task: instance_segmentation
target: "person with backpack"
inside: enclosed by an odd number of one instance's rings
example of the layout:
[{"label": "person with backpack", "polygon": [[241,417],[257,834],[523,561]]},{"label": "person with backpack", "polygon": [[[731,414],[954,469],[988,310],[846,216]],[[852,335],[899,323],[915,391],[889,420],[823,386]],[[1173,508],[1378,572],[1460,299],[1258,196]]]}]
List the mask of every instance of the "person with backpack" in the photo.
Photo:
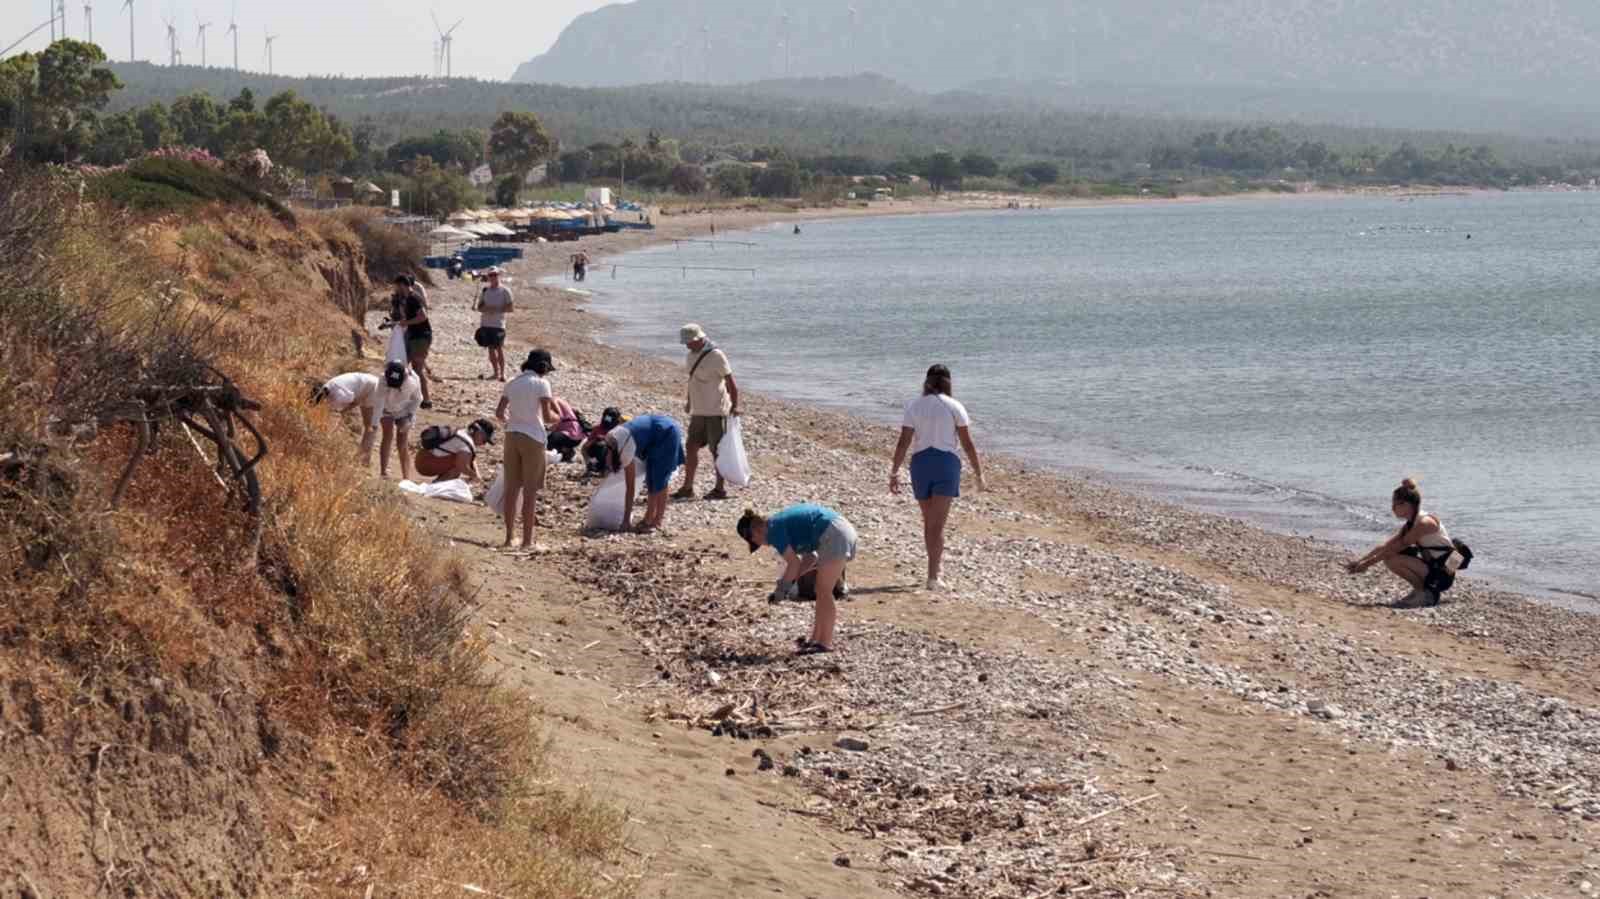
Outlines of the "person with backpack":
[{"label": "person with backpack", "polygon": [[479,447],[492,444],[496,427],[486,419],[476,419],[463,432],[444,425],[431,425],[423,429],[419,439],[421,445],[416,455],[414,466],[418,476],[431,478],[438,482],[460,478],[474,480],[481,479],[477,465],[476,454]]},{"label": "person with backpack", "polygon": [[768,518],[747,509],[735,528],[753,554],[762,546],[770,546],[784,559],[785,567],[773,594],[779,601],[795,598],[799,591],[799,582],[809,564],[814,564],[816,604],[812,629],[808,637],[798,640],[798,655],[832,652],[837,614],[835,586],[841,582],[847,563],[856,559],[858,536],[850,522],[833,509],[816,504],[804,503],[791,506]]},{"label": "person with backpack", "polygon": [[532,535],[535,522],[537,493],[544,488],[546,474],[548,430],[558,422],[551,386],[544,377],[555,369],[551,354],[544,349],[533,349],[521,367],[523,373],[505,385],[496,410],[496,417],[506,428],[503,468],[504,492],[505,547],[510,547],[517,517],[519,491],[523,497],[521,509],[523,521],[521,550],[541,550],[533,544]]},{"label": "person with backpack", "polygon": [[667,501],[667,491],[672,475],[685,462],[681,430],[674,418],[657,412],[636,417],[611,429],[604,439],[607,474],[624,471],[626,482],[626,499],[622,526],[625,531],[631,526],[638,471],[643,468],[647,498],[646,512],[638,527],[640,534],[662,527]]},{"label": "person with backpack", "polygon": [[953,501],[960,496],[961,461],[956,451],[959,445],[972,464],[979,490],[987,489],[981,463],[969,431],[970,418],[964,406],[952,396],[952,377],[948,367],[937,363],[927,370],[921,396],[906,405],[900,436],[894,452],[889,484],[890,493],[900,493],[900,469],[910,452],[910,471],[914,495],[920,505],[928,563],[926,587],[929,591],[941,590],[945,587],[941,578],[945,531]]},{"label": "person with backpack", "polygon": [[[726,430],[728,416],[739,415],[739,393],[730,364],[724,352],[711,343],[701,325],[690,323],[680,328],[680,340],[687,349],[688,384],[685,411],[690,417],[685,473],[682,487],[672,495],[672,499],[693,499],[700,449],[710,447],[714,470],[719,445]],[[715,472],[715,487],[703,497],[708,500],[719,500],[728,498],[721,472]]]},{"label": "person with backpack", "polygon": [[427,363],[433,337],[425,291],[411,275],[400,275],[394,280],[395,289],[391,296],[390,326],[404,327],[404,339],[408,363],[418,376],[422,393],[421,409],[432,409],[429,382],[433,379]]},{"label": "person with backpack", "polygon": [[1441,594],[1453,585],[1457,571],[1468,567],[1472,557],[1471,550],[1461,541],[1451,539],[1438,517],[1422,509],[1422,496],[1415,479],[1407,478],[1391,493],[1391,513],[1404,522],[1398,533],[1363,556],[1347,564],[1345,569],[1353,574],[1361,573],[1380,562],[1392,573],[1412,587],[1412,591],[1394,604],[1398,608],[1414,608],[1439,605]]},{"label": "person with backpack", "polygon": [[480,291],[474,309],[480,313],[480,325],[475,333],[475,343],[487,350],[488,358],[492,370],[491,377],[501,382],[506,382],[505,370],[504,345],[506,335],[505,318],[507,313],[514,311],[513,298],[509,289],[501,286],[502,271],[497,267],[492,267],[487,271],[488,285]]}]

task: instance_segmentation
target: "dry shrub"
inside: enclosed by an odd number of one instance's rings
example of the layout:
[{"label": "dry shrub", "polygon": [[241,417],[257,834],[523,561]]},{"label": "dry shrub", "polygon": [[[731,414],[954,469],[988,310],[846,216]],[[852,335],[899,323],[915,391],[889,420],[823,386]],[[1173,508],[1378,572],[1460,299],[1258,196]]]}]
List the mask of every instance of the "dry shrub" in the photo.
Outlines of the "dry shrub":
[{"label": "dry shrub", "polygon": [[427,285],[433,285],[430,271],[421,264],[430,247],[423,238],[388,224],[382,211],[371,207],[348,207],[324,216],[343,225],[358,237],[366,257],[367,273],[374,283],[390,284],[397,275],[412,275]]},{"label": "dry shrub", "polygon": [[[374,485],[354,462],[354,447],[325,408],[305,404],[307,376],[325,376],[349,326],[317,287],[318,269],[361,252],[328,225],[326,236],[290,229],[260,208],[198,214],[181,223],[128,222],[109,212],[84,213],[47,183],[10,181],[0,172],[0,287],[0,473],[0,668],[57,669],[63,684],[104,671],[193,671],[218,663],[252,670],[265,727],[288,731],[300,755],[280,772],[289,793],[323,797],[317,819],[342,830],[326,861],[357,858],[407,895],[459,894],[449,883],[480,882],[504,895],[608,898],[626,892],[598,875],[620,843],[621,816],[587,798],[534,786],[547,776],[532,709],[495,686],[485,669],[484,647],[464,632],[473,601],[462,563],[410,522],[389,488]],[[109,488],[133,444],[129,427],[109,422],[142,382],[189,383],[213,366],[234,376],[243,392],[264,405],[256,420],[272,451],[259,469],[266,501],[259,533],[176,422],[166,422],[116,514],[104,511]],[[349,896],[348,878],[297,845],[291,861],[315,892]],[[335,774],[325,777],[304,763],[311,746],[332,747]],[[277,833],[305,813],[284,808]]]}]

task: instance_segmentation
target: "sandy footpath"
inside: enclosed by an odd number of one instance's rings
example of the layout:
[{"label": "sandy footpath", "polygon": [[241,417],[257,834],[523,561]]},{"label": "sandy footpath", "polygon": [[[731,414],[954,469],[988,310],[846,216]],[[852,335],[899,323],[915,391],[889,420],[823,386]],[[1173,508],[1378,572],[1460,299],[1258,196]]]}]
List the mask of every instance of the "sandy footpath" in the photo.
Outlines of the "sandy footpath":
[{"label": "sandy footpath", "polygon": [[[1555,897],[1600,892],[1600,621],[1477,587],[1466,577],[1441,608],[1400,612],[1382,605],[1399,592],[1380,576],[1344,576],[1335,550],[994,458],[989,493],[965,495],[956,507],[944,595],[924,593],[916,504],[885,489],[893,430],[763,396],[760,384],[740,382],[756,482],[727,502],[675,502],[659,535],[581,534],[587,493],[573,466],[554,466],[540,509],[544,555],[498,553],[501,525],[485,508],[406,499],[419,521],[468,557],[482,585],[474,630],[490,643],[504,679],[538,698],[571,778],[629,809],[629,847],[614,876],[637,878],[642,896],[916,896]],[[562,269],[575,244],[536,245],[512,267],[511,368],[533,344],[556,354],[555,389],[594,418],[608,404],[632,412],[681,410],[682,368],[596,343],[604,327],[579,294],[534,283]],[[808,628],[809,606],[767,604],[774,559],[746,553],[731,527],[745,504],[769,511],[802,499],[831,503],[855,523],[863,540],[834,655],[794,658],[791,641]],[[471,338],[473,285],[453,281],[431,291],[437,385],[431,418],[459,425],[492,411],[499,389]],[[673,237],[709,235],[706,216],[672,216],[654,232],[605,236],[581,244],[598,259]],[[718,235],[779,219],[772,214],[718,213]]]}]

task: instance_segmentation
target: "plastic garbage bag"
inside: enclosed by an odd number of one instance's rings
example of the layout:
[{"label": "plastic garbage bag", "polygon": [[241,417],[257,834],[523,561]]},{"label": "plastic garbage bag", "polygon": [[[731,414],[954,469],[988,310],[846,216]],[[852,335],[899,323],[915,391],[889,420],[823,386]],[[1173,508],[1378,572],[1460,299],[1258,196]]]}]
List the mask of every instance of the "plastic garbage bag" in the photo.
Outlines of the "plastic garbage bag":
[{"label": "plastic garbage bag", "polygon": [[723,436],[717,450],[716,470],[727,482],[739,487],[749,486],[752,474],[742,437],[741,416],[730,416]]},{"label": "plastic garbage bag", "polygon": [[403,479],[398,485],[401,490],[425,497],[464,503],[473,503],[472,491],[463,479],[458,478],[447,481],[419,484]]},{"label": "plastic garbage bag", "polygon": [[548,450],[546,454],[547,464],[552,465],[559,464],[562,458],[559,452],[552,450]]},{"label": "plastic garbage bag", "polygon": [[405,327],[397,325],[390,329],[390,337],[386,348],[385,363],[393,362],[408,363],[408,356],[405,343]]},{"label": "plastic garbage bag", "polygon": [[504,518],[505,481],[504,468],[498,469],[498,471],[485,496],[485,504],[499,517]]},{"label": "plastic garbage bag", "polygon": [[587,518],[587,528],[593,530],[618,531],[622,529],[626,512],[626,481],[623,473],[617,472],[608,476],[598,487],[590,500]]}]

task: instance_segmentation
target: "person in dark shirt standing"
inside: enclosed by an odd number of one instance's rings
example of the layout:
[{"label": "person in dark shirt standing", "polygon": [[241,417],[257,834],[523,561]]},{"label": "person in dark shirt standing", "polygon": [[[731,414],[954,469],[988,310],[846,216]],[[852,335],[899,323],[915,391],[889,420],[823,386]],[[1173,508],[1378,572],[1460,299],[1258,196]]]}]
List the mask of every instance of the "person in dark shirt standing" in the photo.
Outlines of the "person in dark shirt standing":
[{"label": "person in dark shirt standing", "polygon": [[395,326],[405,326],[405,343],[408,361],[420,380],[423,398],[421,409],[432,409],[430,388],[431,374],[426,365],[433,336],[427,312],[426,294],[411,275],[399,275],[395,280],[395,290],[391,296],[391,320]]}]

